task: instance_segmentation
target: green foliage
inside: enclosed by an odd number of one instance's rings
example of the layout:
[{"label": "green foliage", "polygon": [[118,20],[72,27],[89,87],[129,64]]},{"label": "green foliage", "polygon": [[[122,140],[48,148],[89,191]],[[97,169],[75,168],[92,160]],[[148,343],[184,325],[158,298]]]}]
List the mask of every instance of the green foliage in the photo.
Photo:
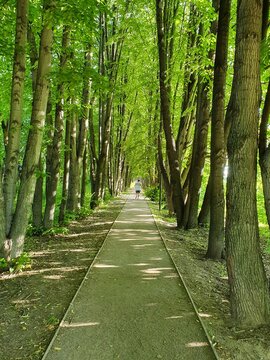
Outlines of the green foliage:
[{"label": "green foliage", "polygon": [[63,235],[68,234],[69,230],[65,227],[57,226],[55,226],[49,229],[45,229],[44,227],[36,227],[31,224],[29,224],[27,230],[27,236],[31,237],[36,236],[52,236],[61,234]]},{"label": "green foliage", "polygon": [[27,228],[27,230],[26,235],[30,237],[37,236],[41,236],[44,230],[44,228],[42,227],[36,227],[34,226],[30,223]]},{"label": "green foliage", "polygon": [[72,212],[66,211],[65,216],[64,224],[67,225],[71,222],[75,220],[80,220],[86,218],[91,215],[92,215],[93,211],[93,210],[88,207],[82,207],[79,211],[75,212]]},{"label": "green foliage", "polygon": [[52,315],[48,318],[47,323],[47,325],[53,326],[53,327],[58,325],[60,322],[60,320],[56,317],[53,315]]},{"label": "green foliage", "polygon": [[175,216],[170,215],[167,210],[163,209],[162,209],[159,211],[157,204],[151,203],[150,203],[151,212],[157,217],[161,219],[165,219],[167,223],[168,222],[171,223],[175,223],[176,221]]},{"label": "green foliage", "polygon": [[159,186],[153,186],[146,188],[144,191],[145,196],[150,199],[150,200],[155,202],[159,201]]},{"label": "green foliage", "polygon": [[92,215],[93,211],[93,210],[88,207],[83,207],[76,213],[75,214],[75,219],[83,219],[91,215]]},{"label": "green foliage", "polygon": [[7,271],[9,269],[8,262],[5,258],[0,258],[0,272]]},{"label": "green foliage", "polygon": [[110,201],[112,198],[112,196],[108,189],[106,189],[103,201],[106,203]]},{"label": "green foliage", "polygon": [[42,232],[42,236],[46,236],[47,235],[51,236],[60,235],[65,235],[69,233],[69,231],[66,227],[56,226],[54,227],[53,227]]},{"label": "green foliage", "polygon": [[4,258],[0,258],[0,272],[2,272],[9,271],[10,273],[17,272],[21,272],[24,270],[31,269],[31,259],[28,253],[23,253],[17,258],[16,258],[9,260],[9,261]]}]

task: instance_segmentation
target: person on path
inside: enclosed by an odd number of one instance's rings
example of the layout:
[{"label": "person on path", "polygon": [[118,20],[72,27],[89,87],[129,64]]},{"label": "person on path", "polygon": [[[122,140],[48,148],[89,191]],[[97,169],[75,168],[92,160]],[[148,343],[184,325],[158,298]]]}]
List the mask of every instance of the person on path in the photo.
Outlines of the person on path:
[{"label": "person on path", "polygon": [[139,199],[139,196],[142,188],[140,179],[138,179],[135,184],[135,188],[134,186],[135,192],[135,199]]}]

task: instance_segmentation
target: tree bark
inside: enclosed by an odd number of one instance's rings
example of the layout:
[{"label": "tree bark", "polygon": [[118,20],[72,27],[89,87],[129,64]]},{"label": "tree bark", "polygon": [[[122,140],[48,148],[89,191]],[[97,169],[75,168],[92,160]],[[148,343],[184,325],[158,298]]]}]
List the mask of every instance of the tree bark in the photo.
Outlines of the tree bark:
[{"label": "tree bark", "polygon": [[29,46],[29,54],[31,65],[32,85],[32,87],[33,95],[35,90],[36,85],[37,73],[37,69],[36,65],[38,61],[38,52],[36,44],[36,42],[34,34],[32,30],[32,25],[29,21],[28,23],[27,34],[27,38]]},{"label": "tree bark", "polygon": [[42,212],[43,196],[43,167],[41,155],[40,155],[38,167],[37,172],[37,179],[35,189],[34,197],[32,207],[32,218],[33,226],[39,229],[42,225],[43,216]]},{"label": "tree bark", "polygon": [[25,235],[31,209],[34,193],[36,181],[36,171],[39,160],[44,127],[46,110],[49,88],[49,81],[48,77],[51,63],[51,51],[53,36],[52,23],[51,23],[54,6],[54,2],[50,0],[44,0],[44,20],[41,36],[39,62],[38,65],[37,81],[33,104],[30,127],[25,153],[23,164],[20,187],[18,196],[16,209],[9,237],[12,241],[11,258],[19,257],[23,251]]},{"label": "tree bark", "polygon": [[20,147],[20,141],[22,118],[22,109],[26,58],[27,29],[28,19],[28,0],[17,0],[16,26],[15,45],[12,82],[10,116],[8,127],[8,143],[6,149],[6,154],[4,180],[3,189],[5,201],[5,205],[6,233],[9,233],[11,226],[14,209],[14,201],[16,193],[16,187],[18,175],[18,163]]},{"label": "tree bark", "polygon": [[265,100],[262,115],[260,126],[259,143],[259,162],[261,170],[261,174],[263,187],[264,198],[264,202],[268,225],[270,226],[270,147],[267,143],[267,139],[268,121],[270,113],[270,81],[269,81]]},{"label": "tree bark", "polygon": [[2,169],[2,165],[0,163],[0,258],[2,257],[6,257],[5,249],[6,239],[6,229],[5,210],[5,203],[3,191],[2,180],[3,173]]},{"label": "tree bark", "polygon": [[161,143],[161,135],[159,132],[158,139],[158,167],[161,174],[164,187],[165,191],[167,204],[169,215],[172,215],[174,212],[174,210],[172,198],[172,191],[171,186],[168,175],[166,169],[164,165],[162,150]]},{"label": "tree bark", "polygon": [[[270,79],[266,93],[264,105],[261,119],[259,137],[259,161],[261,172],[262,181],[264,197],[264,202],[267,219],[268,224],[270,228],[270,147],[267,143],[267,139],[268,123],[270,112]],[[262,42],[264,42],[266,38],[269,20],[269,10],[270,4],[268,0],[263,0],[263,6],[262,29]]]},{"label": "tree bark", "polygon": [[86,187],[87,173],[87,148],[86,146],[83,158],[82,169],[82,176],[81,187],[81,191],[80,202],[81,200],[80,206],[83,207],[84,207],[85,203]]},{"label": "tree bark", "polygon": [[224,121],[225,111],[225,93],[227,66],[228,44],[229,34],[230,14],[231,0],[224,0],[220,2],[219,16],[217,38],[213,88],[212,107],[211,145],[210,183],[210,226],[208,242],[208,247],[206,257],[213,259],[221,259],[224,247],[224,210],[225,202],[224,195],[223,176],[225,161]]},{"label": "tree bark", "polygon": [[[213,67],[212,65],[208,65],[206,69],[209,71],[209,77],[205,79],[198,75],[198,90],[197,99],[196,120],[191,165],[189,175],[190,180],[189,183],[189,191],[186,206],[188,213],[184,215],[187,220],[186,229],[196,228],[198,225],[198,211],[202,177],[203,170],[207,151],[207,144],[208,130],[210,119],[210,111],[209,88],[210,86],[211,88]],[[217,28],[218,20],[211,21],[210,34],[215,35],[217,34]],[[211,64],[214,58],[214,50],[211,48],[208,52],[208,59]],[[212,6],[218,14],[219,0],[212,0]],[[199,33],[200,37],[204,36],[204,28],[203,24],[200,24],[200,31]]]},{"label": "tree bark", "polygon": [[210,106],[208,96],[208,90],[209,82],[201,80],[200,78],[199,83],[197,101],[197,107],[196,118],[197,118],[194,138],[192,155],[191,166],[189,176],[190,179],[189,184],[189,193],[187,203],[187,221],[186,228],[189,229],[196,228],[198,225],[198,212],[199,200],[202,177],[202,173],[205,161],[207,148],[207,143],[208,127],[210,119]]},{"label": "tree bark", "polygon": [[82,104],[82,113],[80,117],[78,129],[78,134],[77,131],[77,124],[76,126],[77,119],[73,116],[73,123],[71,137],[71,159],[70,166],[69,187],[69,191],[67,205],[67,209],[71,211],[79,211],[81,202],[80,195],[81,197],[81,177],[83,158],[86,146],[88,129],[89,125],[89,109],[90,101],[91,81],[89,75],[89,69],[91,65],[91,44],[85,53],[84,76],[83,81]]},{"label": "tree bark", "polygon": [[[46,203],[44,215],[44,226],[47,230],[53,226],[55,212],[57,189],[60,173],[61,151],[61,147],[63,138],[64,124],[64,115],[65,87],[65,81],[62,80],[57,87],[57,93],[59,100],[56,105],[55,115],[54,130],[52,146],[50,165],[49,169],[47,171],[47,177],[48,175],[46,190]],[[68,59],[67,51],[70,41],[70,30],[66,25],[63,30],[62,42],[62,46],[60,60],[60,73],[64,72]]]},{"label": "tree bark", "polygon": [[71,117],[70,144],[70,152],[69,175],[68,194],[66,207],[68,211],[78,211],[79,192],[78,194],[79,189],[78,186],[80,179],[76,179],[81,175],[78,173],[77,152],[77,125],[78,119],[76,111],[73,108]]},{"label": "tree bark", "polygon": [[[188,136],[191,121],[192,122],[194,110],[191,110],[194,106],[196,99],[197,77],[196,73],[194,71],[190,66],[188,62],[186,62],[184,68],[184,81],[183,98],[181,107],[181,111],[180,122],[177,136],[176,141],[176,145],[178,153],[180,164],[181,165],[184,156],[188,141],[189,141]],[[193,50],[196,45],[197,37],[197,33],[196,28],[198,25],[198,14],[195,7],[195,3],[190,3],[190,14],[188,26],[189,30],[186,50],[187,58]]]},{"label": "tree bark", "polygon": [[[34,227],[38,228],[42,226],[43,216],[43,171],[42,156],[40,155],[39,163],[38,168],[38,173],[35,190],[32,208],[32,222]],[[38,54],[36,42],[34,34],[32,30],[32,23],[28,22],[27,38],[29,46],[29,54],[31,65],[32,85],[32,89],[33,97],[35,91],[37,76],[37,69],[36,65],[38,61]],[[48,111],[48,106],[47,109]]]},{"label": "tree bark", "polygon": [[269,0],[263,0],[263,6],[262,23],[262,40],[266,39],[268,27],[269,25],[269,13],[270,5]]},{"label": "tree bark", "polygon": [[231,308],[232,316],[237,326],[245,328],[252,328],[269,323],[270,304],[268,283],[265,272],[260,251],[256,191],[257,145],[258,123],[260,99],[260,67],[259,69],[262,16],[262,2],[255,0],[238,0],[236,39],[236,46],[232,92],[238,93],[232,100],[232,107],[234,116],[231,120],[231,127],[228,142],[228,149],[229,169],[227,189],[227,203],[226,242],[227,262],[230,290]]},{"label": "tree bark", "polygon": [[66,119],[65,138],[64,162],[64,169],[62,185],[62,192],[60,209],[59,214],[59,219],[58,219],[60,224],[63,224],[65,216],[66,205],[67,203],[68,190],[69,182],[70,160],[70,155],[71,127],[71,112],[69,111]]},{"label": "tree bark", "polygon": [[170,107],[170,102],[168,90],[166,83],[167,83],[167,71],[166,58],[165,43],[163,27],[163,0],[156,0],[156,18],[158,38],[159,66],[160,97],[164,131],[166,140],[166,145],[170,170],[170,180],[172,188],[174,209],[176,215],[177,227],[182,227],[184,204],[180,179],[180,172],[178,154],[172,130]]},{"label": "tree bark", "polygon": [[97,204],[100,198],[101,200],[104,191],[103,186],[105,182],[104,176],[106,178],[105,165],[107,163],[108,157],[109,143],[110,139],[111,123],[113,96],[113,92],[107,96],[106,109],[103,126],[102,131],[102,139],[100,145],[100,151],[98,159],[97,166],[95,186],[95,192],[93,198],[95,204]]},{"label": "tree bark", "polygon": [[208,181],[205,192],[203,201],[200,212],[198,218],[198,224],[202,226],[206,226],[209,224],[210,220],[210,179],[208,179]]},{"label": "tree bark", "polygon": [[[96,142],[96,138],[94,129],[93,116],[93,110],[91,105],[89,113],[89,131],[90,133],[89,138],[90,136],[89,143],[90,163],[90,174],[91,192],[90,203],[90,207],[92,210],[95,206],[94,195],[96,191],[96,186],[95,188],[96,180],[96,173],[97,163]],[[91,104],[95,103],[94,102],[94,99],[92,99]]]}]

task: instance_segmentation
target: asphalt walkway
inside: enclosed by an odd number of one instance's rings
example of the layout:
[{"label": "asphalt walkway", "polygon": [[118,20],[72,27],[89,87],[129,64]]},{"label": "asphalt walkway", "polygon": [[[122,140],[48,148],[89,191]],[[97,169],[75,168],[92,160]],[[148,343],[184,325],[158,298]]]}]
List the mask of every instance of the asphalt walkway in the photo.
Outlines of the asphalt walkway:
[{"label": "asphalt walkway", "polygon": [[161,239],[146,201],[142,199],[136,200],[129,198],[109,234],[101,250],[86,276],[49,347],[42,360],[150,360],[159,359],[174,360],[178,359],[189,360],[209,360],[216,359],[190,301]]}]

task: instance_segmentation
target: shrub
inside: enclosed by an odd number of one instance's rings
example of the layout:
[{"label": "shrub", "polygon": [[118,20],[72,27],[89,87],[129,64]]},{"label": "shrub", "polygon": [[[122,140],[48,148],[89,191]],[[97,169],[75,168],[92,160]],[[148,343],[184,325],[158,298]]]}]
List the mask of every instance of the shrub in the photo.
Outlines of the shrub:
[{"label": "shrub", "polygon": [[144,191],[145,196],[151,200],[152,201],[159,201],[159,186],[153,186],[146,188]]},{"label": "shrub", "polygon": [[20,272],[24,270],[31,269],[31,259],[28,253],[22,253],[19,257],[12,259],[9,261],[3,258],[0,258],[0,272],[9,271],[10,273],[15,272]]}]

